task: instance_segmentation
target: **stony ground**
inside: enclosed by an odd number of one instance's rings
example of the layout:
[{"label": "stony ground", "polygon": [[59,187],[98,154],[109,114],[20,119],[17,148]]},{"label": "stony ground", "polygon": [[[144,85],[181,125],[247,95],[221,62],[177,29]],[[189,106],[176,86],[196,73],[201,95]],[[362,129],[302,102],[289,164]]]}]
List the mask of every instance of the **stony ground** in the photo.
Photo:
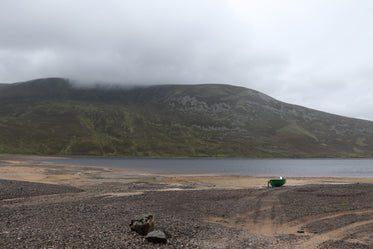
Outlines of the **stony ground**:
[{"label": "stony ground", "polygon": [[[169,191],[164,184],[142,182],[128,183],[104,183],[79,189],[74,187],[36,183],[0,180],[0,248],[280,248],[373,248],[373,184],[325,185],[314,185],[274,188],[227,190],[222,189]],[[149,243],[141,236],[131,231],[129,227],[130,220],[137,215],[148,213],[155,215],[156,228],[165,231],[169,238],[167,244],[162,245]]]},{"label": "stony ground", "polygon": [[0,180],[0,200],[8,199],[25,198],[34,196],[49,195],[55,194],[72,193],[82,192],[83,190],[78,188],[67,186],[63,186],[52,184],[35,183],[23,181]]}]

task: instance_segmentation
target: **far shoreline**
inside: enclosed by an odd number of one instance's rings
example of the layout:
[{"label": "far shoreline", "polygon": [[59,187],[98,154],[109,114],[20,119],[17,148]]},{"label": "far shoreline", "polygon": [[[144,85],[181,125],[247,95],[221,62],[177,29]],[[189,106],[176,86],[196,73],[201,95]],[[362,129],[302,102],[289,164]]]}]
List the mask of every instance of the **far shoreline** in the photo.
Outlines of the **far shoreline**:
[{"label": "far shoreline", "polygon": [[[156,173],[139,168],[133,167],[124,167],[124,168],[107,165],[103,166],[94,166],[78,165],[59,163],[50,163],[49,160],[60,159],[63,161],[64,156],[45,156],[13,155],[11,156],[0,157],[0,174],[2,179],[27,181],[45,183],[60,184],[73,186],[94,185],[106,182],[129,182],[142,181],[160,184],[166,184],[180,186],[193,186],[197,189],[216,188],[228,189],[249,188],[262,188],[267,187],[268,180],[276,176],[256,176],[221,174],[167,174],[166,172]],[[343,184],[366,183],[373,183],[373,177],[306,177],[302,176],[288,177],[284,176],[287,180],[286,186],[295,186],[313,184]],[[92,159],[97,157],[88,157]]]},{"label": "far shoreline", "polygon": [[251,159],[256,160],[361,160],[359,159],[366,160],[373,160],[373,157],[316,157],[318,156],[312,157],[228,157],[220,156],[222,157],[216,156],[174,156],[176,157],[171,156],[167,157],[168,156],[136,156],[114,155],[61,155],[55,154],[57,155],[41,154],[6,154],[8,153],[0,154],[0,158],[7,157],[17,157],[54,158],[101,158],[108,159],[112,158],[125,159],[208,159],[206,160],[213,159],[219,159],[236,160],[234,159],[241,160],[247,160]]}]

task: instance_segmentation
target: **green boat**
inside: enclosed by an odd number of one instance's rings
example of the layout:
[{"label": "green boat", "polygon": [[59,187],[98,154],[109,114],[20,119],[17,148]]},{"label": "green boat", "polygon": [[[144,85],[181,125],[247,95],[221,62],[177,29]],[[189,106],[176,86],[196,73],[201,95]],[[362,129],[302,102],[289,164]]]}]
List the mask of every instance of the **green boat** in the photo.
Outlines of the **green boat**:
[{"label": "green boat", "polygon": [[278,179],[272,179],[268,181],[268,186],[267,184],[268,188],[270,184],[273,187],[279,187],[285,184],[286,183],[286,179],[285,178],[282,178]]}]

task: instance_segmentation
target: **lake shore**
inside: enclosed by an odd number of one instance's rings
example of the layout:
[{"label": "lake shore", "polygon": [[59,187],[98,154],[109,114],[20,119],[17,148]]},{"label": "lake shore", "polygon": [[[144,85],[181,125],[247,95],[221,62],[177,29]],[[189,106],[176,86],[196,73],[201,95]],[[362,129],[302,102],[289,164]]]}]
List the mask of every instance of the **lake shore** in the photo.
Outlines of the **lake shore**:
[{"label": "lake shore", "polygon": [[[267,177],[235,176],[225,176],[209,174],[185,174],[179,175],[163,173],[161,174],[150,173],[145,170],[141,170],[134,168],[104,167],[94,166],[70,165],[51,163],[45,160],[49,158],[52,159],[55,157],[35,156],[4,156],[0,158],[0,174],[2,179],[18,180],[45,183],[69,185],[78,187],[105,182],[117,182],[128,183],[138,181],[144,181],[162,184],[167,184],[175,188],[181,185],[181,189],[188,187],[192,187],[197,189],[214,188],[234,189],[247,188],[258,188],[267,187],[267,181],[271,178]],[[342,184],[365,183],[373,183],[373,178],[355,177],[287,177],[286,186],[297,186],[309,184]]]},{"label": "lake shore", "polygon": [[[304,178],[296,177],[288,178],[285,187],[277,188],[267,188],[268,178],[258,177],[248,177],[151,174],[133,169],[129,170],[116,168],[50,164],[33,156],[8,156],[0,157],[1,199],[0,246],[18,248],[28,247],[69,248],[73,247],[98,248],[110,247],[125,248],[234,248],[334,248],[369,248],[373,243],[371,232],[373,228],[373,178]],[[141,213],[153,213],[159,228],[170,234],[169,242],[164,245],[154,245],[146,242],[144,238],[130,231],[128,224],[131,218]]]}]

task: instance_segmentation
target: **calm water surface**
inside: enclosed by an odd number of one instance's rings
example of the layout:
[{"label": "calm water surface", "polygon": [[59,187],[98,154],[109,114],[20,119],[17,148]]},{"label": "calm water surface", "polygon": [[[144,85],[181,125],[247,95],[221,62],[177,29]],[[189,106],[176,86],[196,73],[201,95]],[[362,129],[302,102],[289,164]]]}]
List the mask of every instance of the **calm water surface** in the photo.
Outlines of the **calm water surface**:
[{"label": "calm water surface", "polygon": [[271,176],[308,177],[373,177],[373,159],[162,159],[116,158],[84,157],[74,157],[72,158],[63,157],[49,160],[48,161],[60,164],[65,164],[87,166],[95,166],[118,167],[132,169],[136,169],[150,173],[161,174],[178,174],[219,175],[244,176],[262,176],[266,177]]}]

